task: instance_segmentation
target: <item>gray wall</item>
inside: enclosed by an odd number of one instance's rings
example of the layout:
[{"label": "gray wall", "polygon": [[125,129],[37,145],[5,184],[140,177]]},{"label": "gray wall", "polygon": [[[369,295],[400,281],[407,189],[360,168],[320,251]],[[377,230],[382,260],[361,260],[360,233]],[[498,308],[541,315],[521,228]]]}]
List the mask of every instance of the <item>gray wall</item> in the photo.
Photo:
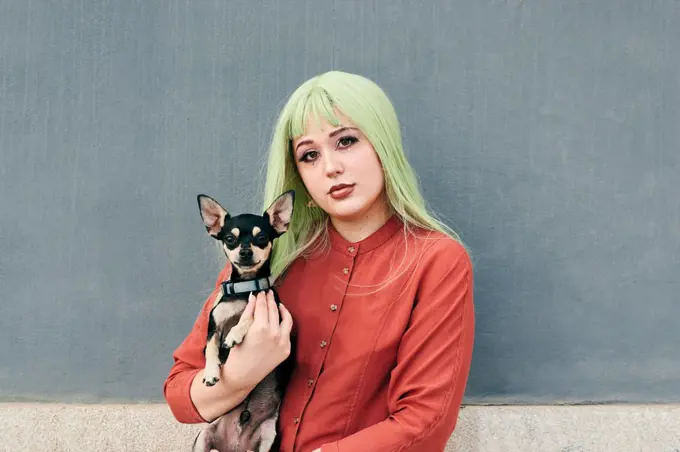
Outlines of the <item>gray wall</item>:
[{"label": "gray wall", "polygon": [[201,226],[195,199],[197,192],[213,194],[237,212],[259,205],[262,166],[272,123],[286,96],[304,79],[333,68],[361,73],[378,81],[392,97],[403,124],[406,147],[433,208],[459,230],[471,249],[476,263],[477,337],[467,402],[680,401],[680,307],[680,6],[676,0],[578,1],[276,1],[0,1],[0,400],[162,400],[162,386],[174,349],[188,331],[216,277],[222,260]]}]

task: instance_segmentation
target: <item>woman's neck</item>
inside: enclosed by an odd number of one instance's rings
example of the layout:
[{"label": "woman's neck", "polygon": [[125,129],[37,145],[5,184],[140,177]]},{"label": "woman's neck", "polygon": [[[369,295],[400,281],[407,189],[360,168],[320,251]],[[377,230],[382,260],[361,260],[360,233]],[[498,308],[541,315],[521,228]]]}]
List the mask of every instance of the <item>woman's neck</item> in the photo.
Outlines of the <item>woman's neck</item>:
[{"label": "woman's neck", "polygon": [[368,237],[382,227],[389,219],[392,215],[388,205],[382,202],[376,202],[369,210],[356,218],[348,219],[331,217],[330,220],[336,231],[345,239],[350,242],[356,243]]}]

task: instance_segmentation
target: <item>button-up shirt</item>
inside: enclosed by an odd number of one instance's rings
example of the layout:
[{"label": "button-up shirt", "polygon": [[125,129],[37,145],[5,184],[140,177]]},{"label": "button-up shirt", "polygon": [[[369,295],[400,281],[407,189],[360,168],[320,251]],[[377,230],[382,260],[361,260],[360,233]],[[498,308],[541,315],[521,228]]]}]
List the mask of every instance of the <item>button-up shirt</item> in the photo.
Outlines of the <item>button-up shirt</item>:
[{"label": "button-up shirt", "polygon": [[[364,240],[354,243],[347,241],[329,224],[329,246],[306,258],[300,258],[290,266],[277,289],[281,299],[293,316],[295,367],[281,407],[279,425],[281,452],[310,452],[320,447],[323,452],[442,451],[455,427],[466,384],[472,356],[474,326],[473,277],[470,259],[460,243],[441,234],[412,228],[406,231],[402,222],[393,216],[385,225]],[[202,348],[204,344],[208,310],[204,307],[191,334],[197,334],[198,345],[190,346],[188,338],[174,353],[175,362],[165,386],[166,398],[174,415],[182,422],[203,422],[189,397],[189,388],[194,375],[203,365]]]}]

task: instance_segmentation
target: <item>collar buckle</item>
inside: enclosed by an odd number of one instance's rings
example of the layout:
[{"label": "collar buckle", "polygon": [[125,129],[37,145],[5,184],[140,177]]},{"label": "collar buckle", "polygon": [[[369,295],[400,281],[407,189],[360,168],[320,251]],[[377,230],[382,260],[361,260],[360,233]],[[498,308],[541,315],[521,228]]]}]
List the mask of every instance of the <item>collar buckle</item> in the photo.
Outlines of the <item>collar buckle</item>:
[{"label": "collar buckle", "polygon": [[256,291],[266,290],[272,287],[271,277],[266,278],[260,278],[252,280],[240,281],[237,282],[225,281],[221,283],[224,295],[235,295],[244,294]]}]

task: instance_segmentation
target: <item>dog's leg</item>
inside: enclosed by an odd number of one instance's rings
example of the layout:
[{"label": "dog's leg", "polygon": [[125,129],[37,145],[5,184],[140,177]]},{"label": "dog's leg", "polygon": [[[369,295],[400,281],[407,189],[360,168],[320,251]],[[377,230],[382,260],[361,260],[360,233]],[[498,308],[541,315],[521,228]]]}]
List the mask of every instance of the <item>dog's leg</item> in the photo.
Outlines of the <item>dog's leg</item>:
[{"label": "dog's leg", "polygon": [[213,451],[213,442],[214,428],[212,425],[208,425],[201,430],[198,434],[195,440],[192,448],[192,452],[209,452]]},{"label": "dog's leg", "polygon": [[241,343],[253,322],[253,318],[246,318],[245,319],[243,315],[239,320],[238,324],[231,328],[229,332],[224,341],[224,345],[228,348],[231,348]]},{"label": "dog's leg", "polygon": [[278,415],[275,416],[266,420],[262,422],[259,428],[260,438],[260,444],[258,452],[269,452],[276,438],[277,433],[276,426]]},{"label": "dog's leg", "polygon": [[219,381],[220,369],[220,362],[219,353],[221,334],[220,329],[221,325],[216,322],[215,315],[219,310],[217,307],[223,295],[221,287],[213,302],[213,307],[210,313],[209,318],[206,345],[204,349],[205,361],[205,365],[203,383],[207,386],[213,386]]},{"label": "dog's leg", "polygon": [[207,386],[214,386],[219,381],[220,371],[219,346],[219,334],[215,331],[207,343],[206,350],[206,365],[204,371],[203,383]]}]

